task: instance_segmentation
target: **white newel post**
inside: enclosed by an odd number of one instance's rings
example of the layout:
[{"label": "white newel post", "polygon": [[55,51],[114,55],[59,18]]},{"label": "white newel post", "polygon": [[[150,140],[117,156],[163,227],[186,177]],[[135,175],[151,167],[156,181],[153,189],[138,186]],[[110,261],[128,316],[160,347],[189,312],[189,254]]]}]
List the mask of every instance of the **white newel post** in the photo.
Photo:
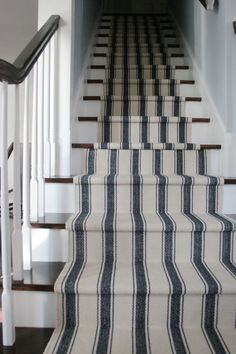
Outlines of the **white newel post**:
[{"label": "white newel post", "polygon": [[41,55],[38,64],[38,195],[39,199],[38,204],[39,205],[38,214],[39,217],[43,217],[45,208],[45,199],[44,192],[45,194],[44,177],[44,55]]},{"label": "white newel post", "polygon": [[3,285],[2,300],[3,328],[3,346],[12,346],[15,341],[14,317],[13,302],[13,296],[11,288],[11,241],[9,223],[8,194],[8,158],[7,154],[8,146],[7,148],[8,140],[7,142],[8,134],[8,107],[7,109],[8,101],[8,84],[4,82],[0,85],[1,111],[1,137],[0,141],[1,171],[1,240],[2,262],[2,279]]},{"label": "white newel post", "polygon": [[15,85],[15,104],[14,127],[14,152],[13,156],[14,160],[13,183],[13,225],[12,242],[12,246],[13,280],[23,280],[23,254],[22,241],[21,218],[21,168],[20,137],[20,119],[19,90],[19,85]]},{"label": "white newel post", "polygon": [[38,190],[37,167],[37,161],[38,135],[37,137],[38,131],[38,73],[37,62],[34,67],[33,86],[33,94],[32,117],[32,132],[31,155],[31,169],[30,192],[30,217],[32,221],[38,221]]},{"label": "white newel post", "polygon": [[23,237],[23,263],[24,269],[31,269],[32,265],[32,259],[31,238],[30,215],[30,165],[29,142],[29,78],[27,77],[24,83],[25,87],[24,100],[24,122],[23,145],[23,225],[22,229]]}]

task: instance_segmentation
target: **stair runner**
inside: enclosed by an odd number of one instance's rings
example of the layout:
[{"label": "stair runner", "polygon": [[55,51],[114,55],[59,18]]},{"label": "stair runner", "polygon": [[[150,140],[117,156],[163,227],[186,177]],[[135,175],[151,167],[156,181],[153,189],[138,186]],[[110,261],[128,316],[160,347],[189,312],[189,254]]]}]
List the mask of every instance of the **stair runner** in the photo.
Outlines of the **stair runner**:
[{"label": "stair runner", "polygon": [[124,16],[111,16],[109,39],[109,57],[107,63],[101,116],[99,122],[101,142],[95,144],[93,149],[85,150],[85,173],[74,178],[79,201],[77,213],[68,221],[67,226],[70,235],[69,260],[54,286],[58,302],[58,323],[45,353],[117,354],[217,353],[236,353],[236,267],[233,257],[235,250],[235,224],[220,213],[223,178],[208,175],[209,156],[207,150],[202,150],[198,145],[191,143],[191,118],[185,117],[185,98],[179,96],[180,83],[175,78],[175,69],[168,63],[165,32],[161,24],[161,16]]}]

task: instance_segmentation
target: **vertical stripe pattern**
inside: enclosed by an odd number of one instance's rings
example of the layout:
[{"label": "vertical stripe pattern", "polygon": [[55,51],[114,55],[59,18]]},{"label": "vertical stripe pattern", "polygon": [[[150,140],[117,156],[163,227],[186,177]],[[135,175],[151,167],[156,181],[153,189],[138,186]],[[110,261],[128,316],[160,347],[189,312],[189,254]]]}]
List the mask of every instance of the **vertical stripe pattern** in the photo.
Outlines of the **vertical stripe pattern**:
[{"label": "vertical stripe pattern", "polygon": [[[74,177],[75,193],[77,202],[75,214],[68,220],[69,244],[68,261],[55,284],[55,290],[58,302],[58,320],[56,328],[44,354],[75,354],[115,354],[198,353],[211,354],[236,353],[235,320],[236,298],[235,223],[221,213],[222,203],[223,178],[211,176],[212,155],[209,150],[192,142],[193,119],[186,116],[186,98],[181,96],[183,81],[178,80],[185,67],[179,73],[179,59],[181,52],[179,37],[169,16],[165,14],[137,15],[103,15],[98,31],[96,50],[106,54],[104,70],[100,68],[99,80],[103,74],[101,108],[98,114],[99,141],[84,152],[83,174]],[[198,108],[196,101],[194,115]]]}]

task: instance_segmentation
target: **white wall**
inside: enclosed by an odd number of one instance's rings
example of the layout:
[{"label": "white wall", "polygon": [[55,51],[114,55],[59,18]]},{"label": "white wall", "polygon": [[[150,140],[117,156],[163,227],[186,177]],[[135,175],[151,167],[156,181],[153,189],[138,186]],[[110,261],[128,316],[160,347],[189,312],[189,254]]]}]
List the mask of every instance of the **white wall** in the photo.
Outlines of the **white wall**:
[{"label": "white wall", "polygon": [[[236,133],[236,114],[235,100],[232,96],[232,80],[235,82],[236,77],[232,78],[232,75],[235,75],[235,65],[236,45],[236,38],[233,34],[232,20],[236,17],[236,5],[235,0],[217,1],[217,5],[214,11],[206,11],[199,1],[195,0],[169,0],[171,8],[195,57],[198,66],[205,80],[206,85],[212,97],[214,103],[225,127],[226,131],[232,131],[233,128]],[[234,58],[231,57],[234,52]]]},{"label": "white wall", "polygon": [[[74,25],[73,23],[74,31],[74,40],[73,38],[74,45],[72,61],[72,81],[74,91],[78,86],[79,81],[81,77],[85,59],[93,33],[94,25],[101,8],[102,0],[74,0]],[[76,92],[74,92],[74,93],[76,97]]]},{"label": "white wall", "polygon": [[61,16],[60,27],[58,33],[58,45],[59,49],[58,58],[58,95],[59,99],[57,107],[58,116],[57,137],[56,142],[58,153],[58,165],[57,174],[66,176],[70,175],[71,133],[71,124],[73,121],[73,101],[76,94],[75,90],[77,89],[85,59],[96,17],[101,5],[101,0],[39,0],[39,25],[41,26],[51,14],[56,14]]},{"label": "white wall", "polygon": [[[19,54],[21,52],[37,31],[38,13],[38,0],[0,0],[0,58],[8,61],[13,62]],[[9,104],[8,127],[8,146],[13,140],[14,104],[14,89],[11,85],[9,88]],[[11,157],[9,161],[9,188],[11,188],[13,184],[13,158]],[[22,110],[23,98],[20,103],[21,105],[21,112],[20,117],[22,122]],[[22,96],[22,90],[21,91],[21,98]]]},{"label": "white wall", "polygon": [[37,30],[38,13],[37,9],[38,5],[38,0],[0,0],[0,56],[1,58],[9,61],[13,61],[20,52],[32,37]]},{"label": "white wall", "polygon": [[104,11],[110,13],[141,13],[139,14],[146,13],[153,13],[162,11],[163,5],[164,2],[165,4],[165,0],[112,0],[105,0],[104,3]]}]

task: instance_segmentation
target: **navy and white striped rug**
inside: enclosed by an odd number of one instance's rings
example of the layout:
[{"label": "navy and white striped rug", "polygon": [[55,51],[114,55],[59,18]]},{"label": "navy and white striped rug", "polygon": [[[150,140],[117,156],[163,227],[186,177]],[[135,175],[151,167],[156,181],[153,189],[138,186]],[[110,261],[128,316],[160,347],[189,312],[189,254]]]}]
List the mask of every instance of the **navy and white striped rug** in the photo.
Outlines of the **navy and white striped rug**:
[{"label": "navy and white striped rug", "polygon": [[[76,192],[77,210],[67,223],[69,238],[69,259],[55,285],[58,311],[57,326],[44,354],[72,354],[161,354],[176,353],[181,354],[236,353],[236,329],[235,325],[236,303],[235,224],[221,214],[223,178],[209,175],[210,153],[192,142],[192,119],[185,116],[185,97],[180,96],[180,81],[176,80],[175,69],[165,61],[158,65],[156,60],[166,58],[165,30],[160,17],[150,16],[113,16],[111,20],[109,41],[108,64],[105,69],[104,92],[101,114],[98,121],[100,141],[94,144],[94,148],[85,150],[84,159],[84,174],[74,178]],[[147,63],[142,61],[144,57],[149,58]],[[157,48],[159,55],[152,51]],[[147,33],[155,34],[147,38]]]}]

